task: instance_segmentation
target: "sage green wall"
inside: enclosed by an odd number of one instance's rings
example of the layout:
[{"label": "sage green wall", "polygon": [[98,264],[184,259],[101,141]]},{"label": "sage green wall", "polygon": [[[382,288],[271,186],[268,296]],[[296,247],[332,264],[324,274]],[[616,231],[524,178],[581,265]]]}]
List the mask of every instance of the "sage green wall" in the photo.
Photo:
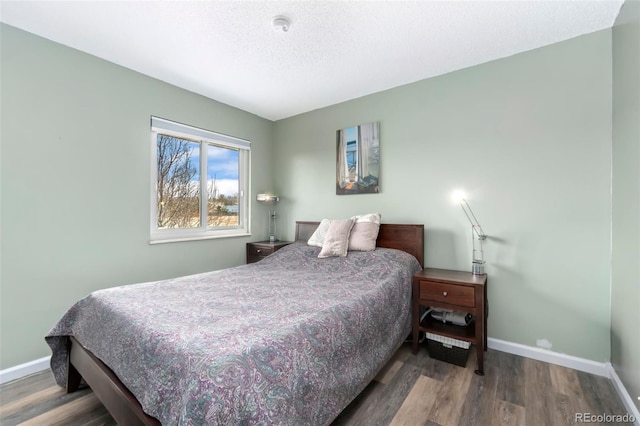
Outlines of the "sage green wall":
[{"label": "sage green wall", "polygon": [[[1,188],[2,200],[1,223],[1,369],[17,365],[51,354],[43,338],[53,324],[75,301],[96,289],[159,279],[228,267],[244,263],[246,243],[251,237],[149,245],[150,213],[150,116],[155,115],[247,139],[252,142],[252,181],[257,190],[271,182],[270,163],[273,123],[97,58],[2,24],[1,30]],[[254,214],[253,229],[266,229],[266,214]],[[261,211],[254,201],[254,210]]]},{"label": "sage green wall", "polygon": [[613,28],[613,162],[612,189],[613,210],[612,245],[611,362],[635,404],[640,410],[640,401],[635,397],[640,395],[640,317],[638,313],[640,305],[640,38],[640,2],[626,0]]},{"label": "sage green wall", "polygon": [[[274,156],[276,189],[282,194],[281,226],[292,239],[295,220],[315,220],[346,217],[357,213],[380,212],[386,223],[424,223],[426,266],[470,270],[471,256],[470,226],[460,207],[450,201],[452,190],[465,188],[470,204],[488,236],[485,251],[489,281],[489,337],[532,346],[549,341],[552,350],[601,362],[610,361],[610,258],[611,90],[611,30],[607,30],[296,116],[275,123]],[[381,121],[381,194],[335,196],[336,129],[376,120]]]}]

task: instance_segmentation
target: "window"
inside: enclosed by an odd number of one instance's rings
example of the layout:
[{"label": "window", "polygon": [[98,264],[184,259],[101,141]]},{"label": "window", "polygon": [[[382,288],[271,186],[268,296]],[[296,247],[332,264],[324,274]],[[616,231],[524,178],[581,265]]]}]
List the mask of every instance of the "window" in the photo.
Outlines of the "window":
[{"label": "window", "polygon": [[250,155],[250,142],[236,138],[151,116],[152,172],[151,220],[151,243],[244,235],[249,234],[248,193]]}]

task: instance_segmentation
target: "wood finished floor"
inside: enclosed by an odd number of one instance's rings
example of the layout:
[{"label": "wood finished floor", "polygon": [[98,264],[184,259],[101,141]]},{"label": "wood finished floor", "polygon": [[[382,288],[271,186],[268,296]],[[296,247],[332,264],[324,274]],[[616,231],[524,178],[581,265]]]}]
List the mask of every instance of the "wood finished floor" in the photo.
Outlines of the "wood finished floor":
[{"label": "wood finished floor", "polygon": [[[575,425],[575,413],[608,414],[626,414],[625,410],[610,381],[606,378],[489,349],[485,358],[485,377],[475,376],[475,353],[472,348],[466,368],[431,359],[423,347],[416,356],[411,354],[410,345],[404,344],[376,378],[334,422],[333,426],[350,425],[425,425],[429,426],[468,425],[535,425]],[[88,387],[69,395],[54,383],[52,373],[46,371],[0,386],[0,425],[17,425],[107,426],[117,424]]]}]

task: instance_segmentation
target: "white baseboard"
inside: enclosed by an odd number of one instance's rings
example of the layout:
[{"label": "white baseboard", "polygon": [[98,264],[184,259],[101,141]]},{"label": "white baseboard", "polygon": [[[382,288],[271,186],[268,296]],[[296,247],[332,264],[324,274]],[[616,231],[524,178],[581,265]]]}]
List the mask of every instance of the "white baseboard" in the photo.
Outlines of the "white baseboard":
[{"label": "white baseboard", "polygon": [[22,364],[2,370],[0,370],[0,385],[38,372],[48,369],[50,366],[50,355],[33,361]]},{"label": "white baseboard", "polygon": [[607,363],[601,363],[573,356],[544,349],[501,340],[493,338],[488,338],[488,348],[550,363],[601,376],[610,378],[610,371]]},{"label": "white baseboard", "polygon": [[529,346],[493,338],[488,338],[488,348],[525,357],[542,361],[609,378],[612,382],[617,393],[621,399],[628,413],[634,416],[635,420],[634,425],[640,426],[640,413],[635,405],[635,403],[610,363],[601,363],[536,347]]},{"label": "white baseboard", "polygon": [[608,363],[608,367],[610,371],[610,375],[613,385],[621,399],[628,413],[634,416],[635,420],[634,424],[637,426],[640,426],[640,412],[634,402],[632,398],[626,389],[623,384],[612,365]]}]

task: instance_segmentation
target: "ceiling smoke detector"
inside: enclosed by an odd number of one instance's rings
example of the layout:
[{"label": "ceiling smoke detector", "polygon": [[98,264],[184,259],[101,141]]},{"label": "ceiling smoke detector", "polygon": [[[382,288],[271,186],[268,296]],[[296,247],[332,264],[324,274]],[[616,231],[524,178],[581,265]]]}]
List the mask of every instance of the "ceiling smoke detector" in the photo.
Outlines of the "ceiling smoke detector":
[{"label": "ceiling smoke detector", "polygon": [[276,31],[288,32],[288,31],[290,27],[290,21],[287,17],[279,15],[273,18],[272,23],[273,26]]}]

